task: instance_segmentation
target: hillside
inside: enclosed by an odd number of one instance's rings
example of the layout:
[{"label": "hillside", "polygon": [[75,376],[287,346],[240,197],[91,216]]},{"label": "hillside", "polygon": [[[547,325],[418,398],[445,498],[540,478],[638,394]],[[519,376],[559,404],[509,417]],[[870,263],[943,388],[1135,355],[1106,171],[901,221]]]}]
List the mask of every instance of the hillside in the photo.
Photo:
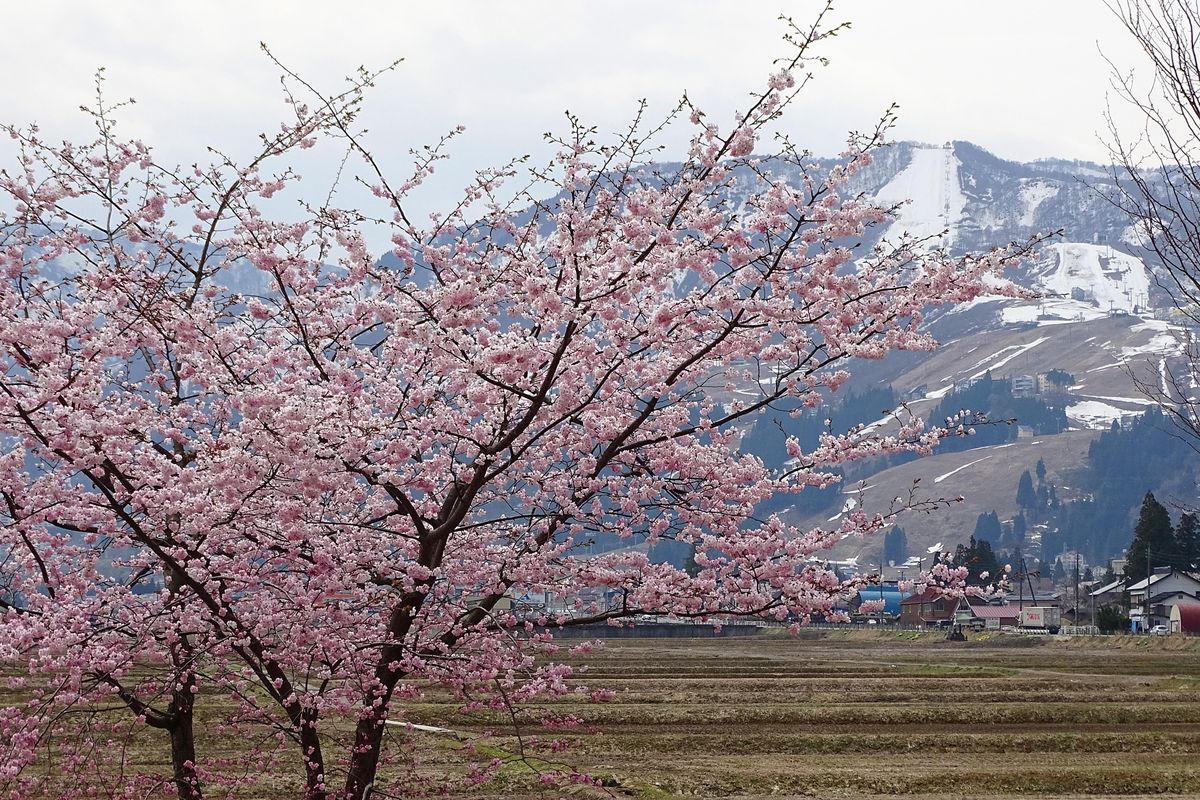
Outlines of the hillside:
[{"label": "hillside", "polygon": [[1166,323],[1129,316],[1096,318],[1075,323],[1034,327],[1007,325],[948,341],[916,365],[901,365],[890,375],[875,375],[876,380],[886,379],[902,394],[926,385],[926,399],[909,402],[912,409],[922,413],[956,385],[990,373],[996,378],[1043,374],[1058,368],[1069,372],[1076,380],[1068,389],[1067,416],[1076,427],[1104,429],[1114,420],[1140,414],[1150,402],[1135,388],[1134,379],[1155,382],[1161,359],[1177,353],[1175,335],[1184,336],[1184,331],[1170,329]]},{"label": "hillside", "polygon": [[[886,433],[882,411],[904,401],[911,412],[932,420],[960,409],[952,405],[959,391],[989,377],[1009,384],[1013,398],[1020,394],[1024,409],[1062,422],[1048,427],[1016,415],[1021,434],[998,445],[985,434],[977,441],[994,449],[964,450],[961,442],[949,443],[956,450],[914,463],[857,465],[847,468],[852,480],[868,477],[868,501],[879,499],[885,506],[919,479],[929,496],[963,496],[967,499],[946,512],[902,521],[915,545],[944,541],[949,547],[969,537],[978,513],[994,510],[1004,519],[1013,515],[1016,477],[1042,458],[1063,487],[1083,468],[1089,441],[1116,422],[1130,422],[1152,405],[1137,385],[1161,385],[1164,373],[1188,374],[1183,356],[1195,334],[1171,310],[1170,297],[1158,287],[1157,266],[1139,246],[1126,218],[1103,196],[1115,188],[1115,172],[1103,166],[1058,160],[1026,163],[1005,160],[965,141],[938,145],[900,142],[877,153],[873,164],[857,173],[846,190],[895,209],[893,220],[869,230],[857,247],[861,254],[878,244],[910,235],[955,254],[980,251],[1035,235],[1061,232],[1008,277],[1014,284],[1039,294],[1035,300],[985,296],[958,308],[930,313],[924,325],[942,344],[931,353],[893,353],[881,361],[854,362],[852,378],[815,420],[833,419],[840,431],[861,423]],[[841,505],[834,489],[821,497],[806,497],[794,508],[775,497],[763,511],[785,511],[791,521],[808,526],[826,524]],[[783,466],[783,438],[777,420],[764,414],[741,433],[772,466]],[[782,159],[771,163],[763,175],[749,174],[730,190],[732,204],[758,179],[804,181],[804,169],[828,167],[832,161],[802,166]],[[261,272],[247,264],[231,264],[225,275],[229,289],[250,295],[268,292]],[[753,383],[716,392],[726,402],[756,396]],[[65,255],[47,266],[47,275],[84,268]],[[865,557],[879,548],[878,542],[846,543],[844,551]],[[1051,374],[1070,376],[1070,383],[1049,387],[1044,380]],[[395,255],[384,255],[382,265],[397,264]],[[689,292],[685,277],[673,290]],[[853,394],[870,402],[847,403]],[[1178,497],[1180,503],[1198,502],[1196,497]]]},{"label": "hillside", "polygon": [[[918,499],[962,499],[932,513],[908,513],[900,520],[906,533],[910,554],[920,553],[939,542],[949,549],[968,538],[974,530],[979,514],[994,510],[1003,521],[1017,515],[1016,491],[1020,474],[1026,470],[1032,471],[1039,458],[1045,463],[1048,478],[1059,486],[1062,499],[1073,499],[1078,493],[1073,485],[1087,454],[1088,446],[1098,435],[1096,431],[1080,430],[1053,436],[1028,436],[1013,443],[935,455],[883,470],[861,483],[845,485],[842,490],[847,507],[861,506],[868,511],[885,510],[895,497],[908,497],[912,491]],[[877,564],[882,547],[882,536],[847,540],[833,555],[838,558],[856,558],[861,565]],[[836,521],[838,514],[812,515],[799,521],[805,525],[825,525]]]},{"label": "hillside", "polygon": [[[937,513],[908,516],[902,522],[914,551],[942,541],[948,548],[970,536],[979,513],[995,510],[1003,520],[1016,514],[1015,491],[1019,475],[1042,458],[1064,501],[1091,496],[1086,467],[1088,444],[1115,422],[1130,424],[1153,404],[1137,386],[1161,386],[1166,373],[1188,374],[1184,354],[1196,334],[1172,312],[1170,298],[1158,285],[1157,266],[1139,246],[1124,217],[1103,196],[1115,188],[1113,170],[1097,165],[1053,161],[1024,164],[1002,160],[966,142],[936,146],[901,142],[856,179],[856,188],[882,203],[899,206],[894,220],[876,233],[877,240],[894,240],[903,235],[937,238],[951,252],[978,251],[1039,233],[1061,232],[1009,278],[1039,296],[1031,301],[987,296],[945,313],[932,314],[926,324],[942,344],[933,353],[895,353],[882,361],[856,364],[845,394],[865,393],[890,385],[897,400],[922,418],[945,412],[955,393],[986,377],[1007,382],[1033,401],[1065,412],[1067,430],[1059,435],[1036,435],[1019,420],[1020,436],[1003,444],[944,453],[914,462],[868,469],[865,495],[854,485],[843,486],[842,502],[865,502],[868,510],[887,507],[895,496],[906,496],[917,479],[922,497],[965,497],[964,501]],[[791,520],[807,527],[832,524],[839,505],[835,499],[830,510],[791,514]],[[881,541],[845,542],[838,554],[873,561],[881,547]],[[837,424],[869,424],[876,433],[888,428],[877,416],[848,419],[842,414]],[[1050,387],[1044,380],[1053,371],[1070,377],[1068,384]],[[1124,532],[1097,532],[1108,541],[1121,540]],[[1132,473],[1127,480],[1136,485],[1143,477]],[[1177,497],[1185,505],[1197,498]]]}]

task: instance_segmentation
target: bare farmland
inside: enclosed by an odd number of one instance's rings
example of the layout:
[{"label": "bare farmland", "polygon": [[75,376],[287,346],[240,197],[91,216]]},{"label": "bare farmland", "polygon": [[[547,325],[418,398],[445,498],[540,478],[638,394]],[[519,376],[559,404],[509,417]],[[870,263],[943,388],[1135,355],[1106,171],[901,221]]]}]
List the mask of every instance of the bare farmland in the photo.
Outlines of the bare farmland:
[{"label": "bare farmland", "polygon": [[[575,661],[589,686],[613,689],[613,699],[596,704],[576,694],[517,715],[523,737],[513,737],[509,715],[491,710],[462,714],[459,703],[435,688],[401,709],[402,719],[417,725],[452,729],[455,734],[397,726],[390,729],[389,796],[447,795],[462,798],[767,798],[880,798],[930,796],[964,798],[1200,797],[1200,639],[1111,637],[1066,639],[995,634],[953,644],[938,635],[849,630],[702,639],[621,639]],[[114,790],[131,774],[163,774],[167,761],[161,738],[130,728],[125,775],[111,775]],[[300,778],[286,752],[237,797],[280,798],[300,796]],[[232,758],[246,742],[201,728],[199,750],[210,758]],[[575,769],[598,778],[603,785],[541,785],[540,773]],[[460,780],[472,766],[497,760],[502,764],[493,779],[470,789]],[[580,718],[581,724],[564,730],[547,723],[566,714]],[[221,699],[202,696],[201,708],[211,712]],[[551,739],[568,745],[566,751],[549,753]],[[116,721],[129,717],[119,708],[110,711]],[[53,746],[44,769],[54,772]],[[19,695],[9,692],[0,702],[16,702]]]}]

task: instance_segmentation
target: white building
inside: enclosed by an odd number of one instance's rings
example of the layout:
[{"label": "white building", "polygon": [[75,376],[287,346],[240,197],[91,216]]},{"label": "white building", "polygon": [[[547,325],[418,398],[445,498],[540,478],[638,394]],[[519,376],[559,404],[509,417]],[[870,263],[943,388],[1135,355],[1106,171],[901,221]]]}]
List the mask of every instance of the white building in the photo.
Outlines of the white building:
[{"label": "white building", "polygon": [[[1172,615],[1172,608],[1176,606],[1200,604],[1200,580],[1190,574],[1167,567],[1157,567],[1149,577],[1128,585],[1126,591],[1129,597],[1129,617],[1136,630],[1147,630],[1156,625],[1169,625]],[[1147,610],[1150,616],[1146,620]]]}]

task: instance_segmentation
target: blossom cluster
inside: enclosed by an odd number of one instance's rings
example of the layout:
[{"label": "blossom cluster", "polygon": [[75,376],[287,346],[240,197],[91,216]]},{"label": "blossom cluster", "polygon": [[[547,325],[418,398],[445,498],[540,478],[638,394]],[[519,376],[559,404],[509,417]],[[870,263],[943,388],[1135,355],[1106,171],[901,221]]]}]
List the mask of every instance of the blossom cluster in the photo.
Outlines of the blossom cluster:
[{"label": "blossom cluster", "polygon": [[[200,798],[205,785],[233,785],[296,755],[307,797],[361,797],[385,757],[383,725],[431,680],[458,692],[467,708],[512,709],[578,688],[570,669],[552,660],[554,627],[660,615],[709,620],[744,615],[796,622],[829,612],[859,586],[825,569],[818,555],[844,538],[881,530],[896,510],[847,513],[834,529],[807,530],[755,510],[769,497],[829,484],[838,463],[901,451],[927,452],[949,431],[909,420],[889,431],[828,434],[811,453],[789,442],[789,467],[777,471],[737,448],[738,427],[779,403],[826,404],[855,360],[935,346],[921,325],[928,308],[975,299],[1022,249],[958,258],[910,239],[862,252],[852,245],[889,213],[847,188],[883,140],[883,129],[851,141],[841,167],[828,171],[793,150],[756,157],[760,134],[796,89],[785,69],[725,132],[692,108],[693,140],[683,164],[650,164],[638,132],[606,145],[576,127],[533,189],[505,197],[514,170],[482,172],[462,205],[418,228],[404,209],[439,157],[430,154],[407,180],[390,182],[359,142],[353,118],[366,78],[345,94],[304,106],[251,163],[164,168],[146,143],[119,140],[108,116],[97,111],[98,139],[85,146],[48,144],[35,129],[7,129],[21,144],[21,167],[0,177],[12,209],[0,222],[0,661],[31,676],[20,703],[0,710],[0,781],[28,794],[86,794],[121,751],[83,746],[58,752],[57,774],[83,776],[70,786],[34,768],[47,741],[119,739],[149,728],[170,739],[176,757],[169,780],[181,797]],[[380,210],[370,213],[323,205],[277,219],[256,203],[302,189],[286,159],[326,140],[352,143]],[[216,692],[236,700],[220,730],[258,732],[240,763],[222,763],[194,750],[195,707]],[[668,538],[694,548],[695,570],[651,561],[645,547]],[[548,592],[579,599],[571,612],[516,608],[514,596]],[[382,227],[393,246],[382,258],[368,247],[367,226]],[[66,716],[63,710],[117,705],[128,713]],[[334,720],[355,722],[343,742]]]}]

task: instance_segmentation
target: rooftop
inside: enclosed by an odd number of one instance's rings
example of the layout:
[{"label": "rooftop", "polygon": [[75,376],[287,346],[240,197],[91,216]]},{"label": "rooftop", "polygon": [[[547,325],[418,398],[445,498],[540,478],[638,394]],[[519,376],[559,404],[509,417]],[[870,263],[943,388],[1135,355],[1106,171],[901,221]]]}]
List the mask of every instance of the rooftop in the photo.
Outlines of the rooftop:
[{"label": "rooftop", "polygon": [[1120,591],[1124,591],[1124,582],[1121,580],[1115,580],[1105,585],[1093,590],[1089,594],[1094,597],[1105,594],[1115,590]]},{"label": "rooftop", "polygon": [[971,610],[975,617],[986,619],[1007,619],[1019,617],[1021,609],[1017,606],[1009,605],[988,605],[984,606],[972,606]]},{"label": "rooftop", "polygon": [[1181,577],[1194,583],[1200,586],[1200,580],[1188,573],[1164,567],[1165,571],[1156,570],[1152,575],[1126,587],[1126,591],[1133,592],[1145,592],[1147,585],[1153,586],[1170,577]]}]

